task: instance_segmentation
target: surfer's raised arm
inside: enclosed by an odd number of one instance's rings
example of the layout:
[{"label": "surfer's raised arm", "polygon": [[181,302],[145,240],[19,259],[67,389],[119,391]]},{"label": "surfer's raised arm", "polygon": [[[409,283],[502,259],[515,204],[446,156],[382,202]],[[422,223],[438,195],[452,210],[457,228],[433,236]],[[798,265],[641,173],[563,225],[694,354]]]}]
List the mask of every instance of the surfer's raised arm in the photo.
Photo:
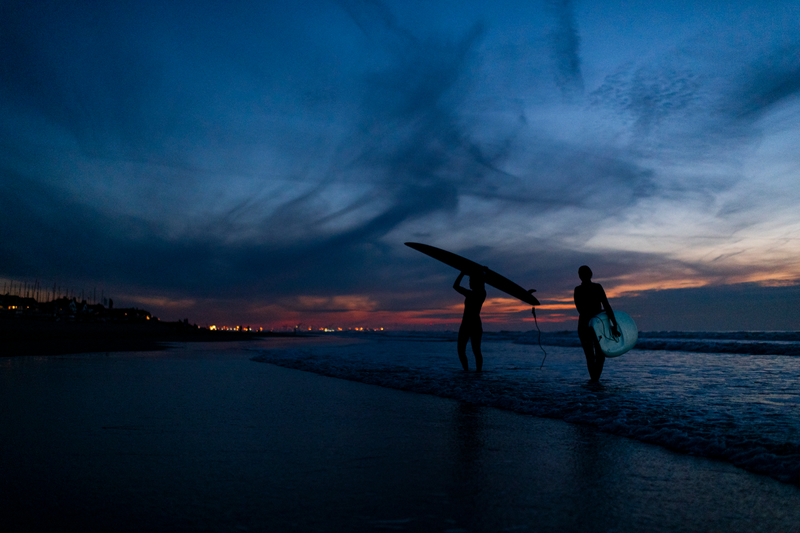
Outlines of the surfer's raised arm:
[{"label": "surfer's raised arm", "polygon": [[458,276],[455,281],[453,287],[456,291],[465,296],[469,295],[471,291],[461,286],[461,282],[465,274],[462,270]]}]

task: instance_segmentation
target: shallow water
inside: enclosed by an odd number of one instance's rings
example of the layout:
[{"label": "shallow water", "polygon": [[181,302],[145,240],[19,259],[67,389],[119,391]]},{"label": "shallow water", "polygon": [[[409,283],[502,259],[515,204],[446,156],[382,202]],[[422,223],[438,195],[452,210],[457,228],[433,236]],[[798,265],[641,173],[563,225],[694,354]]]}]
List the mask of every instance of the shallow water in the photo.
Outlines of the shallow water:
[{"label": "shallow water", "polygon": [[[554,531],[800,531],[800,489],[717,461],[694,458],[605,433],[589,426],[539,418],[464,402],[361,384],[251,361],[254,344],[235,345],[177,345],[169,352],[0,359],[0,513],[5,531]],[[490,383],[514,368],[466,376],[452,368],[439,371],[467,392],[483,381]],[[378,346],[360,342],[358,350],[326,341],[302,348],[313,353],[379,353]],[[453,344],[421,343],[420,358],[443,362]],[[263,354],[298,354],[298,346],[283,341],[254,348]],[[375,368],[372,375],[409,376],[401,369]],[[435,383],[440,379],[433,371],[415,381]],[[492,348],[493,364],[499,361],[498,346]],[[565,388],[584,386],[567,378]],[[569,363],[552,355],[554,365]],[[341,360],[331,367],[349,369]],[[387,344],[386,353],[398,353]]]},{"label": "shallow water", "polygon": [[546,345],[547,355],[544,366],[540,367],[544,355],[538,346],[520,344],[514,335],[488,335],[483,345],[485,373],[463,373],[450,336],[438,334],[428,338],[423,334],[361,337],[350,345],[263,351],[254,359],[330,376],[404,390],[408,390],[592,426],[608,432],[698,456],[724,459],[735,465],[798,485],[800,479],[800,358],[786,355],[751,355],[635,349],[620,358],[607,359],[600,385],[589,384],[581,348]]}]

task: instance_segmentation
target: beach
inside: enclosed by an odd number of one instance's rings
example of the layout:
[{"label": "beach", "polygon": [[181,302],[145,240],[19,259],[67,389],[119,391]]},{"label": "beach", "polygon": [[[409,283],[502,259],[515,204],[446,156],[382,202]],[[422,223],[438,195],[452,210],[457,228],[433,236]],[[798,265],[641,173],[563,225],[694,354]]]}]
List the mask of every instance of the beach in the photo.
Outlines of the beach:
[{"label": "beach", "polygon": [[98,531],[381,531],[800,531],[800,490],[796,486],[748,472],[724,462],[688,456],[582,425],[536,417],[437,396],[390,389],[252,361],[253,356],[269,350],[324,347],[342,341],[310,338],[226,343],[174,343],[167,351],[0,358],[0,509],[8,531],[75,530]]}]

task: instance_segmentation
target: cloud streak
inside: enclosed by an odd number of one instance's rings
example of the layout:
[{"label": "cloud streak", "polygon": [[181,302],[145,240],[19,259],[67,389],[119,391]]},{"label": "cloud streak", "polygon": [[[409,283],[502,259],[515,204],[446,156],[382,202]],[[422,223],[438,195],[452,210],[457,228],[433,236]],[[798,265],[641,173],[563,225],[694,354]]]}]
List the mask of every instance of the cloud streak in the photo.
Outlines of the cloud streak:
[{"label": "cloud streak", "polygon": [[551,39],[552,53],[555,61],[556,83],[561,91],[565,98],[571,99],[582,95],[584,88],[584,82],[581,71],[580,44],[580,38],[572,0],[551,0],[550,6],[556,20],[556,27],[551,33]]}]

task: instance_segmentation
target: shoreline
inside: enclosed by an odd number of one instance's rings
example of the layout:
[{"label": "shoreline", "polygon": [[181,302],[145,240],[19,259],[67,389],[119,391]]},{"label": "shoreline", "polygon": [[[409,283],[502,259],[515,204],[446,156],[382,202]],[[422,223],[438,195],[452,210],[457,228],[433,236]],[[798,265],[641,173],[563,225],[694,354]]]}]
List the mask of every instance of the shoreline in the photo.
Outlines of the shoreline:
[{"label": "shoreline", "polygon": [[226,342],[259,340],[272,337],[299,338],[306,336],[291,333],[218,331],[202,329],[176,322],[80,322],[32,320],[16,318],[0,318],[0,357],[63,355],[82,353],[100,352],[159,351],[169,348],[165,343],[178,342]]}]

